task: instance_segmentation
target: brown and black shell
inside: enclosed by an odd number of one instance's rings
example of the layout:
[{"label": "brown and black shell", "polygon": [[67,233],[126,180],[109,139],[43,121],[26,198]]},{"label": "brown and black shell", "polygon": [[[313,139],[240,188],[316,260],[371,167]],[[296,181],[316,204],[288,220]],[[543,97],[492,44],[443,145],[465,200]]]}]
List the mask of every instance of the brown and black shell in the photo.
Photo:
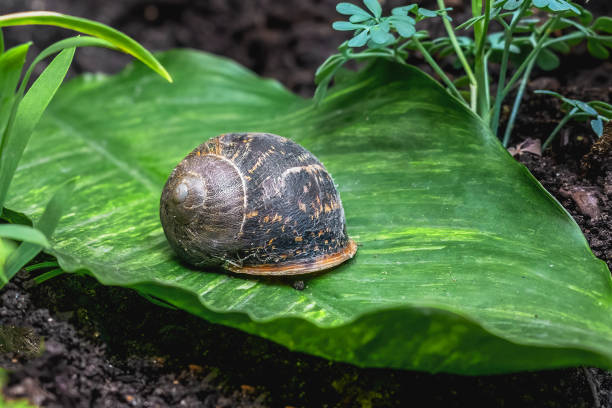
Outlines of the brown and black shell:
[{"label": "brown and black shell", "polygon": [[162,192],[160,214],[163,228],[172,247],[182,259],[196,266],[221,266],[234,272],[264,275],[289,275],[315,272],[333,267],[354,256],[357,245],[347,236],[345,217],[340,197],[328,172],[319,160],[303,147],[288,139],[268,133],[229,133],[210,139],[193,150],[172,172]]}]

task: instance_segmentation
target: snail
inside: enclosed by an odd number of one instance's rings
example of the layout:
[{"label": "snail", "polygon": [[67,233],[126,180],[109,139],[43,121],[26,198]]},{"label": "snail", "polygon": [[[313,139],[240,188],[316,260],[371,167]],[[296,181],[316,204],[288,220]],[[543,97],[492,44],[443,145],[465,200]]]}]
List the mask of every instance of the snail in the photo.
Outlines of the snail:
[{"label": "snail", "polygon": [[321,162],[305,148],[286,138],[268,133],[228,133],[210,139],[196,148],[178,164],[169,177],[162,192],[160,206],[161,223],[170,245],[181,259],[195,267],[221,267],[232,272],[257,275],[296,275],[317,272],[334,267],[355,256],[357,245],[347,236],[344,210],[338,193],[331,177]]}]

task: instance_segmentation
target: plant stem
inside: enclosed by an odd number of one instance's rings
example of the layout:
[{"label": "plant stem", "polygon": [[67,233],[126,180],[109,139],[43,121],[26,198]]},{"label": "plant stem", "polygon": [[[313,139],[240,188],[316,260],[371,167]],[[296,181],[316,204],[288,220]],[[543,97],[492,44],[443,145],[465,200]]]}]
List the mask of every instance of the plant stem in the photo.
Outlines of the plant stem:
[{"label": "plant stem", "polygon": [[[485,90],[484,90],[487,100],[487,104],[489,108],[490,106],[490,82],[488,79],[489,77],[488,62],[491,52],[489,49],[484,55],[483,67],[484,67],[485,74],[484,74],[487,79],[485,82]],[[484,118],[482,119],[486,118],[487,122],[485,123],[488,123],[489,117],[489,113],[488,111]]]},{"label": "plant stem", "polygon": [[551,32],[551,28],[559,17],[555,17],[547,22],[543,27],[544,31],[542,35],[536,44],[533,49],[527,57],[522,63],[511,78],[503,89],[501,99],[503,100],[507,96],[511,89],[518,80],[523,72],[527,67],[531,61],[536,59],[542,49],[543,49],[547,39]]},{"label": "plant stem", "polygon": [[505,30],[509,29],[509,25],[507,23],[503,18],[498,15],[494,20],[500,24],[504,30]]},{"label": "plant stem", "polygon": [[546,140],[544,144],[542,146],[542,150],[546,149],[554,139],[557,134],[560,130],[573,116],[578,110],[578,108],[573,108],[561,121],[549,136]]},{"label": "plant stem", "polygon": [[[486,2],[488,0],[472,0],[471,3],[472,13],[472,17],[477,17],[481,15],[482,11],[482,1]],[[474,25],[474,36],[477,41],[478,41],[478,39],[482,37],[483,26],[481,22],[479,22]]]},{"label": "plant stem", "polygon": [[[584,32],[578,31],[580,32],[574,32],[563,36],[548,40],[544,45],[543,48],[546,48],[557,43],[572,40],[580,39],[581,40],[588,36]],[[612,41],[612,36],[608,36],[594,35],[595,36],[590,36],[590,38],[601,41]]]},{"label": "plant stem", "polygon": [[410,45],[412,39],[416,39],[416,37],[414,35],[411,39],[406,41],[399,46],[396,50],[396,52],[398,52],[402,51],[409,45]]},{"label": "plant stem", "polygon": [[545,47],[547,47],[556,43],[562,42],[575,39],[582,39],[586,37],[586,34],[582,32],[578,31],[563,36],[552,39],[546,42]]},{"label": "plant stem", "polygon": [[526,70],[524,75],[519,89],[516,96],[513,106],[512,111],[507,124],[504,135],[503,142],[503,146],[507,148],[513,128],[522,100],[523,95],[530,76],[532,70],[535,64],[536,59],[534,58],[529,64]]},{"label": "plant stem", "polygon": [[385,53],[381,52],[371,53],[367,53],[363,52],[365,53],[350,54],[349,58],[358,60],[359,59],[366,59],[374,57],[379,57],[392,58],[394,57],[393,53]]},{"label": "plant stem", "polygon": [[444,72],[420,42],[419,40],[413,37],[412,41],[413,40],[418,49],[429,64],[432,68],[439,76],[444,83],[448,86],[450,92],[456,96],[459,100],[466,104],[466,103],[462,96],[453,83]]},{"label": "plant stem", "polygon": [[475,57],[475,72],[477,84],[477,114],[486,121],[490,106],[490,98],[488,82],[487,58],[486,58],[484,53],[490,19],[490,4],[491,0],[481,0],[485,3],[484,17],[484,21],[477,23],[480,29],[475,31],[476,44],[477,46]]},{"label": "plant stem", "polygon": [[477,45],[476,56],[483,55],[487,37],[488,29],[490,22],[491,5],[490,2],[492,0],[482,0],[485,4],[485,13],[484,20],[480,22],[482,29],[482,34],[478,37],[476,37]]},{"label": "plant stem", "polygon": [[498,83],[498,86],[490,126],[494,134],[497,135],[500,114],[503,98],[503,94],[502,94],[505,83],[508,66],[510,45],[512,41],[512,37],[514,30],[526,8],[531,2],[529,1],[525,1],[519,10],[514,13],[511,23],[504,31],[505,41]]},{"label": "plant stem", "polygon": [[446,17],[447,15],[444,0],[437,0],[438,6],[439,6],[443,23],[456,54],[463,67],[463,68],[467,75],[470,83],[470,106],[473,111],[476,111],[476,99],[478,87],[476,79],[458,42],[452,26]]}]

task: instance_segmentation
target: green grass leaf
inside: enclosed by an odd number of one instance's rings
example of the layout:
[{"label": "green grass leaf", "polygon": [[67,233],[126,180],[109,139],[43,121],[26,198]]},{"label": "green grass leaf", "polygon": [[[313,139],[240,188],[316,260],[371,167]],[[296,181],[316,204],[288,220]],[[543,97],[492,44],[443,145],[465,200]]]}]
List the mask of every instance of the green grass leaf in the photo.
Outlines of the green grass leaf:
[{"label": "green grass leaf", "polygon": [[63,51],[54,59],[37,79],[20,102],[16,114],[13,125],[7,128],[7,137],[3,141],[2,149],[0,151],[0,210],[4,207],[7,192],[20,159],[34,129],[40,118],[62,82],[72,61],[76,48],[71,48]]},{"label": "green grass leaf", "polygon": [[590,104],[589,105],[596,109],[598,113],[606,117],[607,118],[612,120],[612,105],[602,101],[592,101],[588,103]]},{"label": "green grass leaf", "polygon": [[4,27],[20,25],[51,25],[69,29],[106,40],[118,49],[138,59],[171,83],[172,79],[166,70],[152,54],[133,39],[117,30],[103,24],[86,19],[52,12],[42,11],[34,11],[9,14],[0,16],[0,27]]},{"label": "green grass leaf", "polygon": [[[194,51],[172,51],[159,57],[175,78],[174,86],[156,80],[140,63],[113,77],[87,76],[65,83],[40,123],[16,174],[7,206],[38,221],[54,186],[71,175],[80,175],[79,188],[53,236],[50,250],[64,271],[90,273],[104,284],[125,286],[216,323],[232,326],[298,350],[359,365],[476,374],[585,365],[612,368],[612,281],[605,263],[595,258],[578,226],[522,165],[513,160],[485,124],[426,75],[416,69],[380,61],[358,74],[347,75],[318,106],[292,94],[274,81],[262,79],[230,61]],[[306,288],[299,292],[283,281],[250,278],[187,268],[176,259],[164,236],[159,219],[159,199],[164,182],[175,165],[198,144],[222,132],[267,131],[292,138],[317,155],[331,173],[341,195],[347,219],[348,233],[360,246],[354,259],[330,272],[305,278]]]},{"label": "green grass leaf", "polygon": [[33,279],[33,282],[38,285],[43,283],[49,280],[61,275],[65,273],[62,269],[57,268],[39,275]]},{"label": "green grass leaf", "polygon": [[347,60],[343,55],[339,54],[334,54],[326,59],[323,64],[321,64],[315,73],[315,84],[319,84],[324,80],[332,76],[335,71]]},{"label": "green grass leaf", "polygon": [[456,30],[468,29],[472,27],[472,26],[485,18],[485,15],[478,15],[480,16],[476,16],[469,19],[463,23],[456,27]]},{"label": "green grass leaf", "polygon": [[40,269],[45,269],[54,267],[55,269],[59,266],[56,261],[45,261],[43,262],[42,262],[31,264],[25,267],[24,270],[29,271],[36,271]]},{"label": "green grass leaf", "polygon": [[346,61],[346,58],[342,55],[338,54],[334,54],[327,59],[317,70],[315,74],[315,82],[317,85],[313,99],[314,103],[318,105],[326,95],[328,87],[335,75]]},{"label": "green grass leaf", "polygon": [[548,90],[535,90],[534,93],[537,94],[542,94],[554,96],[560,99],[564,99],[564,96],[556,92]]},{"label": "green grass leaf", "polygon": [[1,238],[0,239],[0,287],[4,286],[8,281],[5,275],[5,271],[4,267],[6,260],[12,253],[16,249],[16,245],[13,241]]},{"label": "green grass leaf", "polygon": [[41,53],[37,55],[30,65],[23,78],[18,92],[19,96],[22,96],[28,83],[30,77],[37,64],[49,56],[69,48],[90,46],[101,47],[112,49],[117,49],[114,45],[105,40],[99,38],[86,36],[85,37],[79,36],[73,37],[61,40],[44,49]]},{"label": "green grass leaf", "polygon": [[[76,179],[71,180],[63,183],[61,187],[56,191],[45,207],[41,215],[37,220],[34,225],[36,229],[49,239],[52,235],[58,224],[61,217],[70,201],[70,198],[74,189]],[[4,276],[2,276],[3,284],[8,281],[43,249],[41,243],[23,242],[20,246],[8,256],[4,265]]]},{"label": "green grass leaf", "polygon": [[26,43],[10,49],[0,55],[0,153],[2,150],[2,146],[4,142],[4,134],[16,100],[15,93],[30,44]]},{"label": "green grass leaf", "polygon": [[0,238],[5,238],[20,241],[36,244],[42,247],[49,247],[49,243],[45,235],[40,231],[29,226],[12,224],[0,224]]}]

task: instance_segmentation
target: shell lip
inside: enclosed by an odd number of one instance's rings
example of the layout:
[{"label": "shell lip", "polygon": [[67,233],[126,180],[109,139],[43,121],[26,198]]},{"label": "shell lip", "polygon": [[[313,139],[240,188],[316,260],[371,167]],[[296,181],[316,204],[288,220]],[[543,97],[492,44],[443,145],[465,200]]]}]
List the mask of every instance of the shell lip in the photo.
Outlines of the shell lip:
[{"label": "shell lip", "polygon": [[357,244],[350,238],[344,249],[336,253],[317,258],[313,261],[297,263],[266,264],[253,266],[252,265],[240,267],[235,265],[229,265],[223,266],[232,272],[237,273],[253,275],[283,276],[300,275],[314,273],[333,268],[352,258],[355,254],[357,250]]}]

